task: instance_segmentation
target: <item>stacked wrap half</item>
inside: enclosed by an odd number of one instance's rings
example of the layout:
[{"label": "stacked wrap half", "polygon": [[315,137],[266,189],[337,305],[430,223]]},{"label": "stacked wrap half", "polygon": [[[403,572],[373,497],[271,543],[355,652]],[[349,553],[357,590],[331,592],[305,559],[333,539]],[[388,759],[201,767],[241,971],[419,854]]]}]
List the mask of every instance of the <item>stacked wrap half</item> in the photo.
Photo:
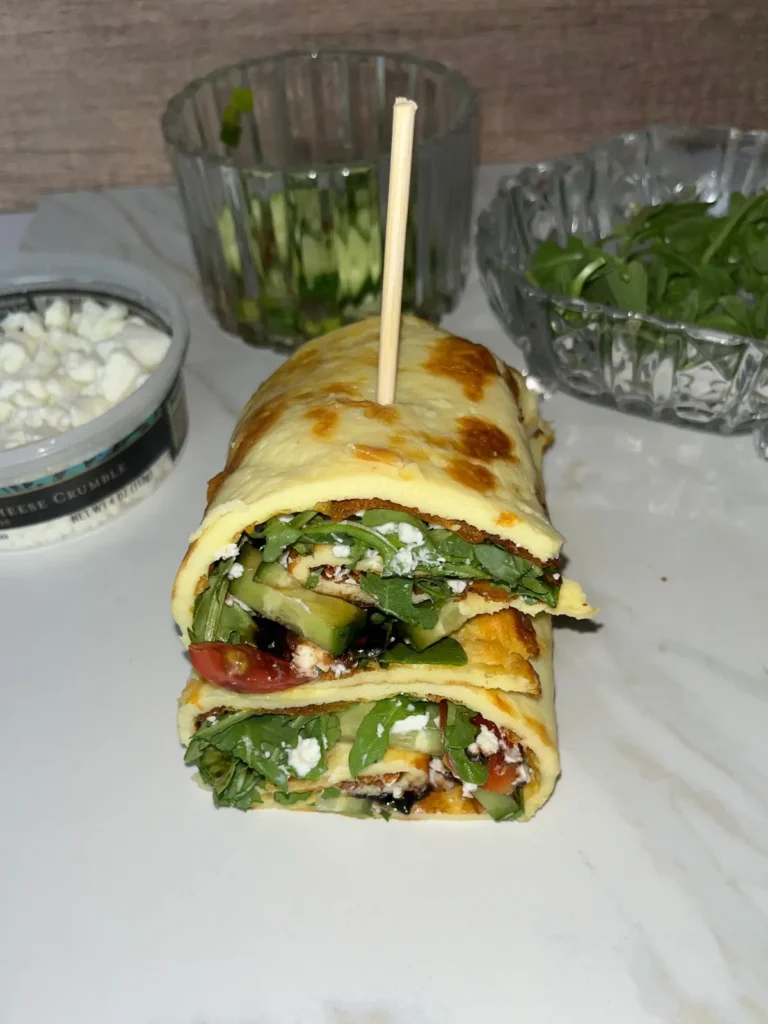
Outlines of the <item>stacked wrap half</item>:
[{"label": "stacked wrap half", "polygon": [[194,669],[180,701],[178,727],[187,758],[220,805],[246,809],[274,807],[413,819],[453,816],[529,819],[550,796],[559,772],[552,671],[551,614],[588,617],[592,611],[579,584],[560,576],[561,537],[550,524],[543,491],[540,458],[553,437],[523,379],[485,349],[412,317],[402,323],[396,405],[375,404],[379,319],[365,320],[308,343],[259,388],[246,407],[231,439],[226,466],[209,484],[207,511],[175,578],[173,609]]}]

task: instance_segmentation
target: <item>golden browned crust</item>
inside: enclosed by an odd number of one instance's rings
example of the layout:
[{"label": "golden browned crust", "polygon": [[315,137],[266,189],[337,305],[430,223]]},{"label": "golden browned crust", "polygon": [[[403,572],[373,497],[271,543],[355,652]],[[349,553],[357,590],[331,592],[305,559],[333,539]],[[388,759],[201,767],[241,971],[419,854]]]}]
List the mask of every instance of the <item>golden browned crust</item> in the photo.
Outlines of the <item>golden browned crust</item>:
[{"label": "golden browned crust", "polygon": [[539,697],[541,693],[540,679],[529,661],[539,656],[540,651],[535,632],[529,618],[515,609],[510,608],[491,614],[479,615],[465,623],[454,635],[466,652],[470,663],[483,665],[487,671],[524,678],[529,682],[532,696]]}]

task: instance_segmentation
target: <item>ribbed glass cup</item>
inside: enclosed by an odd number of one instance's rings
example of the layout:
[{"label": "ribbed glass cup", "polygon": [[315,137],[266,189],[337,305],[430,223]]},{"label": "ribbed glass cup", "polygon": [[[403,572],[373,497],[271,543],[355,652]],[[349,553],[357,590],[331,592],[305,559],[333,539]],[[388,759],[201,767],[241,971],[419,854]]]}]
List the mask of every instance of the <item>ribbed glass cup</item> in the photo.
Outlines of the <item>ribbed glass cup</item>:
[{"label": "ribbed glass cup", "polygon": [[[284,53],[223,68],[192,82],[169,102],[162,123],[207,302],[222,326],[251,343],[292,348],[313,336],[379,311],[393,104],[399,95],[418,103],[402,308],[435,320],[452,308],[463,286],[467,269],[477,134],[477,103],[473,92],[463,76],[443,65],[402,55],[352,50]],[[239,139],[233,146],[221,141],[222,121],[235,89],[250,91],[253,111],[241,114]]]}]

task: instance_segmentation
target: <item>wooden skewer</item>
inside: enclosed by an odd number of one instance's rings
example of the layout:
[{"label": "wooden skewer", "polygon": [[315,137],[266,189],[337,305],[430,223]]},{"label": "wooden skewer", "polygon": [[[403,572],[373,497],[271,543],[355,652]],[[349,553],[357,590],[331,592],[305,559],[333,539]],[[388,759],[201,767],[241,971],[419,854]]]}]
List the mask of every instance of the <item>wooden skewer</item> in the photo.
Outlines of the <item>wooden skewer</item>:
[{"label": "wooden skewer", "polygon": [[414,101],[398,97],[394,103],[392,143],[383,274],[380,338],[378,363],[377,402],[383,405],[392,404],[394,400],[398,358],[404,263],[414,130],[414,122],[417,105]]}]

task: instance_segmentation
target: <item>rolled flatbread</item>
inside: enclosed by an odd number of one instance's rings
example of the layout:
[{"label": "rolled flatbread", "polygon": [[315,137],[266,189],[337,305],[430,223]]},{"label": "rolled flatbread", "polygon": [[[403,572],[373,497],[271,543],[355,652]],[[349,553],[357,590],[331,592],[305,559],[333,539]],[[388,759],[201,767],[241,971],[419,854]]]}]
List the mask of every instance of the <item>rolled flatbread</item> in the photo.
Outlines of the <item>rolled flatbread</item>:
[{"label": "rolled flatbread", "polygon": [[207,511],[179,570],[173,592],[173,612],[195,669],[180,703],[179,729],[188,757],[221,804],[245,808],[273,806],[404,817],[488,815],[499,820],[530,817],[550,795],[559,769],[554,721],[550,614],[590,616],[593,612],[579,584],[560,576],[561,537],[548,521],[540,459],[553,436],[523,378],[483,348],[410,316],[402,324],[396,405],[381,407],[375,399],[379,319],[354,324],[307,344],[258,389],[241,416],[230,445],[225,469],[209,483]]}]

